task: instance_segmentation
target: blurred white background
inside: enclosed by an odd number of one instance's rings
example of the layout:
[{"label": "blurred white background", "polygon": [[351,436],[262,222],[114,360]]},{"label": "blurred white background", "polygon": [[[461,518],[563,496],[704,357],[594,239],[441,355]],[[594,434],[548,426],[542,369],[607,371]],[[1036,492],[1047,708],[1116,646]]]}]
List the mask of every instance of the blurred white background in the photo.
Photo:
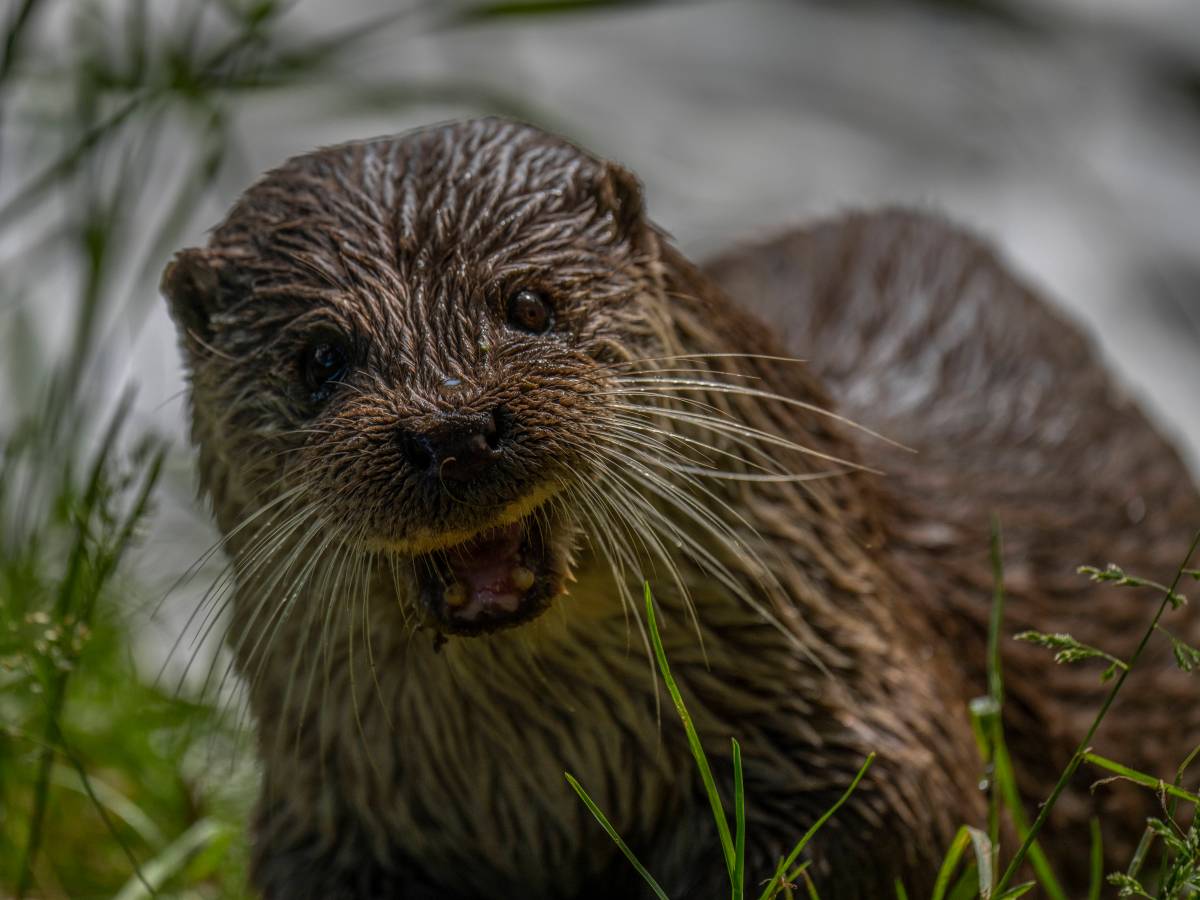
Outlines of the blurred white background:
[{"label": "blurred white background", "polygon": [[[518,18],[451,31],[432,28],[420,13],[368,42],[354,64],[366,84],[383,72],[422,84],[480,84],[520,99],[539,122],[629,166],[645,181],[650,212],[694,256],[849,207],[902,203],[940,209],[995,241],[1020,271],[1088,327],[1123,378],[1195,455],[1200,442],[1197,390],[1200,386],[1200,3],[1190,0],[1030,0],[1010,3],[936,4],[727,0],[707,3],[643,4],[529,20]],[[342,114],[313,89],[253,98],[241,110],[245,178],[317,145],[387,133],[480,110],[477,103],[430,102],[398,111]],[[140,401],[175,432],[183,417],[173,333],[160,306],[148,328],[130,348],[134,377],[147,386]],[[316,31],[388,9],[389,3],[311,1],[294,9]],[[231,182],[227,194],[211,197],[189,238],[198,243],[236,196]]]},{"label": "blurred white background", "polygon": [[[315,146],[399,131],[452,117],[507,109],[626,164],[644,180],[650,212],[693,257],[850,207],[903,203],[941,210],[987,237],[1052,301],[1068,309],[1098,341],[1113,368],[1196,464],[1200,454],[1200,98],[1200,2],[1193,0],[913,0],[909,2],[722,0],[715,2],[629,3],[548,15],[499,15],[446,25],[448,11],[471,4],[425,3],[406,7],[338,62],[336,83],[310,80],[284,88],[247,90],[228,106],[238,143],[212,187],[194,199],[182,244],[196,244],[258,172]],[[193,480],[176,335],[150,279],[126,272],[123,284],[145,316],[116,306],[97,378],[136,383],[138,419],[175,439],[158,529],[142,550],[168,578],[190,564],[214,537],[205,512],[192,503]],[[67,257],[22,283],[22,302],[35,311],[44,346],[61,349],[72,261]],[[285,13],[295,32],[321,36],[398,10],[385,0],[306,0]],[[20,121],[4,127],[0,198],[11,198],[46,162],[37,142],[23,140]],[[50,56],[77,41],[57,13],[39,20],[31,45]],[[30,229],[0,236],[0,257],[9,274],[23,273]],[[169,163],[139,174],[138,186],[152,206],[178,176]],[[155,27],[168,29],[188,4],[150,4]],[[158,139],[184,156],[188,132],[167,130]],[[145,268],[150,275],[166,263],[165,247]],[[46,208],[31,218],[51,220],[56,212]]]}]

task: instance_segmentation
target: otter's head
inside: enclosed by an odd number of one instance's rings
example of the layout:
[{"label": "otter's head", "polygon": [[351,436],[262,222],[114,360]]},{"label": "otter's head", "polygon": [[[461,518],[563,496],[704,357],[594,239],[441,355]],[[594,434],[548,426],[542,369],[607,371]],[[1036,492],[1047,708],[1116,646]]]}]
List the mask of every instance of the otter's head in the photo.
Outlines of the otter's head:
[{"label": "otter's head", "polygon": [[312,553],[347,549],[391,557],[402,595],[446,633],[473,634],[523,622],[539,614],[564,587],[581,528],[563,494],[587,489],[613,417],[609,376],[631,357],[653,355],[662,343],[652,307],[659,298],[656,234],[643,217],[639,186],[629,173],[531,127],[486,119],[327,149],[291,160],[248,189],[205,248],[180,251],[162,281],[191,372],[194,436],[200,445],[202,475],[226,532],[272,505],[289,510],[291,534]]}]

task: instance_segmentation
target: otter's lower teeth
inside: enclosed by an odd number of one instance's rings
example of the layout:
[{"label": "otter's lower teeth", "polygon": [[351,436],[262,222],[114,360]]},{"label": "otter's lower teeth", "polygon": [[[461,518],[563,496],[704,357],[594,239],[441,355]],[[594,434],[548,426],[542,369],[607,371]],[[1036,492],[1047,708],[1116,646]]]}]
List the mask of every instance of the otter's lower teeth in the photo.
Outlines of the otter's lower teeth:
[{"label": "otter's lower teeth", "polygon": [[510,579],[514,587],[521,591],[526,591],[534,584],[535,576],[534,572],[523,566],[514,566],[511,570],[509,574]]},{"label": "otter's lower teeth", "polygon": [[444,593],[444,599],[446,604],[451,607],[458,607],[463,605],[467,599],[467,589],[461,582],[456,581],[446,586]]}]

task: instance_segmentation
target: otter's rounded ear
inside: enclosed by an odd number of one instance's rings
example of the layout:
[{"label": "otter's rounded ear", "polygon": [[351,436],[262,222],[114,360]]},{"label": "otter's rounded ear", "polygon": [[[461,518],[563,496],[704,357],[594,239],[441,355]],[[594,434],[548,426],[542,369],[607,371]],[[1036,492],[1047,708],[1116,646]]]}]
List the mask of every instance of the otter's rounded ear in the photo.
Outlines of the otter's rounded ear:
[{"label": "otter's rounded ear", "polygon": [[642,187],[635,175],[620,165],[610,162],[605,162],[599,181],[598,194],[601,207],[612,215],[618,237],[636,240],[645,230],[644,208]]},{"label": "otter's rounded ear", "polygon": [[209,250],[191,248],[179,251],[165,269],[160,286],[160,291],[168,301],[171,315],[185,340],[192,341],[207,341],[211,336],[210,320],[218,305],[221,289],[219,276]]}]

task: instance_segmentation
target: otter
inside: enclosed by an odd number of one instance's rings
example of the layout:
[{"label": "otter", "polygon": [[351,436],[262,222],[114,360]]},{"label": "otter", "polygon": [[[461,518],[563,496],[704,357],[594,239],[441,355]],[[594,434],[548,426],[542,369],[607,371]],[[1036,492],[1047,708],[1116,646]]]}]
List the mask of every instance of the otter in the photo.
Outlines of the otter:
[{"label": "otter", "polygon": [[[984,243],[931,213],[891,210],[848,214],[694,266],[646,216],[640,183],[625,169],[531,126],[485,118],[332,147],[292,159],[251,186],[203,246],[178,252],[162,279],[187,369],[199,474],[232,562],[204,615],[230,610],[227,640],[254,714],[264,779],[253,823],[252,882],[267,900],[418,898],[597,898],[647,896],[649,891],[562,778],[572,772],[672,897],[718,897],[730,887],[711,815],[682,730],[665,713],[638,603],[643,579],[652,585],[666,651],[726,798],[731,796],[730,737],[744,746],[748,878],[761,879],[844,790],[869,752],[879,756],[861,784],[805,851],[813,880],[825,897],[890,897],[899,878],[914,897],[927,890],[957,827],[986,820],[983,772],[965,706],[985,689],[990,519],[1002,523],[1008,602],[1004,631],[1059,631],[1127,655],[1152,613],[1153,599],[1087,584],[1075,566],[1112,559],[1145,574],[1173,573],[1200,518],[1200,498],[1179,456],[1109,376],[1090,342],[1010,271]],[[1005,726],[1026,802],[1043,801],[1106,691],[1094,668],[1057,666],[1043,649],[1004,640]],[[1155,641],[1097,738],[1096,749],[1166,778],[1200,738],[1195,690]],[[1099,809],[1113,866],[1132,848],[1154,796],[1119,784],[1090,793],[1082,773],[1051,815],[1042,841],[1070,885],[1084,878],[1089,818]],[[1186,607],[1167,622],[1182,639],[1200,638],[1200,619]]]}]

